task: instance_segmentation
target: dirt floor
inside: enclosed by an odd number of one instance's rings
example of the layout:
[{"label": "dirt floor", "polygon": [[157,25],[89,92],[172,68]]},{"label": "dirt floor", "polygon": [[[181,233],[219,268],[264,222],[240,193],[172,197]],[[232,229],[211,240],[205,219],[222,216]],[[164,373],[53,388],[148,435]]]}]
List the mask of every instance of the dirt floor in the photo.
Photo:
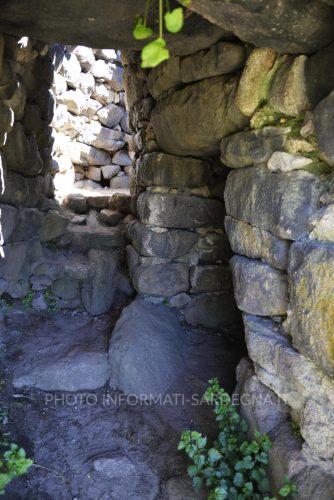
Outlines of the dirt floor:
[{"label": "dirt floor", "polygon": [[[111,392],[108,387],[95,391],[71,393],[47,393],[33,389],[15,389],[12,384],[13,370],[23,354],[22,347],[27,336],[36,336],[42,328],[52,330],[56,321],[66,325],[74,317],[72,312],[37,313],[15,306],[6,312],[0,335],[1,397],[0,407],[3,432],[10,433],[10,441],[20,443],[35,462],[26,476],[14,480],[7,489],[4,499],[54,500],[115,499],[119,500],[180,499],[180,490],[184,498],[196,498],[188,487],[186,476],[186,461],[181,453],[176,451],[182,429],[195,428],[213,436],[215,432],[214,420],[209,408],[205,405],[198,406],[194,394],[202,395],[205,390],[207,380],[213,376],[218,376],[223,386],[229,391],[233,391],[235,367],[240,357],[240,346],[233,344],[230,339],[235,335],[230,331],[220,335],[211,335],[207,332],[191,329],[187,331],[188,353],[191,369],[188,376],[179,381],[168,393],[184,395],[161,404],[140,404],[135,401],[127,401],[121,393]],[[103,319],[109,322],[110,336],[119,312],[115,311]],[[86,313],[77,313],[79,319]]]}]

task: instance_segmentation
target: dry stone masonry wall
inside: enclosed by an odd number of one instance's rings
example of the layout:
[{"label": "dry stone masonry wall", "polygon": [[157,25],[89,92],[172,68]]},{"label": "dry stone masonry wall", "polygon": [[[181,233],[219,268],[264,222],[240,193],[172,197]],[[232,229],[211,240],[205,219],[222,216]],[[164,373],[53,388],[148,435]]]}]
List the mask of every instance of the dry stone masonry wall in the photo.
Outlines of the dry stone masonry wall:
[{"label": "dry stone masonry wall", "polygon": [[[133,244],[128,247],[128,261],[130,274],[135,288],[138,292],[180,308],[186,321],[192,325],[220,329],[237,322],[237,313],[232,292],[232,283],[228,261],[231,255],[224,227],[224,207],[223,194],[226,174],[211,153],[218,152],[221,135],[240,129],[247,121],[232,102],[237,81],[234,72],[242,67],[245,61],[245,49],[241,44],[221,43],[204,52],[182,58],[176,57],[170,59],[167,64],[152,71],[144,83],[141,70],[128,82],[127,95],[135,95],[135,108],[146,110],[146,103],[150,101],[149,112],[151,119],[142,134],[146,139],[143,152],[136,165],[136,176],[138,196],[137,207],[138,220],[128,224],[128,235]],[[222,110],[230,104],[230,120],[226,121]],[[147,88],[150,96],[146,97]],[[152,107],[153,97],[156,101]]]},{"label": "dry stone masonry wall", "polygon": [[56,187],[60,192],[60,198],[71,188],[99,189],[103,186],[115,189],[128,189],[132,175],[132,160],[134,156],[131,132],[129,126],[129,116],[126,110],[125,95],[123,88],[123,71],[120,52],[110,49],[93,49],[82,46],[62,46],[56,43],[53,47],[54,59],[54,79],[52,88],[56,97],[56,106],[52,124],[54,135],[53,166],[60,173],[56,177]]},{"label": "dry stone masonry wall", "polygon": [[277,54],[273,49],[249,48],[237,43],[221,42],[191,56],[174,57],[148,73],[145,83],[141,70],[133,71],[128,83],[137,105],[145,103],[147,88],[154,101],[150,121],[142,133],[145,140],[143,154],[136,166],[138,220],[129,224],[128,233],[133,244],[128,248],[129,269],[137,292],[157,298],[180,308],[188,323],[218,329],[230,323],[234,316],[228,260],[231,256],[228,240],[235,255],[230,261],[236,302],[243,315],[249,360],[242,360],[238,370],[238,395],[250,397],[242,410],[252,427],[270,433],[273,444],[270,468],[274,490],[281,486],[287,473],[299,487],[299,498],[331,498],[334,481],[333,455],[334,445],[334,370],[333,345],[334,277],[333,121],[334,77],[327,64],[334,59],[334,46],[327,47],[310,56]]},{"label": "dry stone masonry wall", "polygon": [[[59,88],[63,85],[62,96],[83,91],[67,89],[67,80],[76,85],[98,88],[112,95],[112,99],[116,99],[114,90],[110,90],[102,83],[95,84],[94,76],[82,72],[77,60],[77,73],[73,73],[73,66],[64,66],[63,54],[49,49],[48,45],[24,37],[0,36],[1,182],[0,204],[1,216],[1,239],[0,284],[1,306],[5,307],[14,299],[18,299],[28,306],[38,310],[53,310],[57,308],[76,309],[83,307],[92,315],[104,313],[113,305],[122,304],[132,292],[132,287],[124,271],[125,263],[125,218],[131,211],[131,199],[127,193],[119,194],[114,190],[95,196],[78,197],[73,200],[75,210],[61,207],[55,198],[54,176],[59,170],[71,190],[70,174],[73,170],[65,166],[71,164],[69,157],[58,157],[52,160],[52,154],[62,142],[51,127],[52,122],[70,135],[63,134],[61,138],[73,138],[73,132],[80,125],[94,126],[82,117],[65,112],[65,105],[59,110],[56,104],[59,97]],[[110,166],[115,157],[104,151],[82,143],[78,158],[87,166],[92,159],[106,155],[109,161],[101,162]],[[73,99],[72,104],[84,105],[89,117],[93,118],[98,110],[108,110],[107,104],[85,98],[85,102]],[[121,130],[109,130],[122,137],[122,141],[115,141],[116,154],[123,155],[127,163],[131,162],[123,139],[132,137]],[[104,61],[110,52],[100,51],[97,59],[90,53],[98,67],[110,67]],[[121,107],[111,103],[118,112],[119,119],[123,124],[123,129],[127,129],[127,112]],[[122,97],[121,69],[117,67],[118,100]],[[107,219],[104,223],[96,209],[107,208]],[[86,212],[90,205],[93,210],[87,215],[79,217],[77,212]],[[53,70],[58,63],[66,77]],[[77,56],[69,52],[67,61]],[[123,173],[127,186],[129,176]],[[77,151],[73,143],[71,154]],[[95,121],[96,126],[102,130],[99,122]],[[113,141],[108,137],[109,142],[112,149]],[[117,165],[119,174],[122,168]]]}]

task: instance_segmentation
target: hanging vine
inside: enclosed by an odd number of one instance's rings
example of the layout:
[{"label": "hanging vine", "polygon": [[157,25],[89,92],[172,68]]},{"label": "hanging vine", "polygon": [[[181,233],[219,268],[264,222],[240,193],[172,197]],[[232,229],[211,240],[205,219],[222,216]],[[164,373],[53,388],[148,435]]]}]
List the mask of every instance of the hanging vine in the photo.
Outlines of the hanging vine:
[{"label": "hanging vine", "polygon": [[[153,0],[158,2],[159,20],[158,18],[159,28],[159,32],[157,37],[146,45],[144,47],[141,52],[142,68],[153,68],[169,58],[169,52],[166,41],[164,38],[164,28],[170,33],[174,34],[180,32],[184,24],[184,10],[181,6],[171,10],[169,0],[166,0],[164,6],[164,0]],[[147,0],[146,1],[144,16],[138,16],[133,32],[133,35],[135,39],[140,41],[148,39],[154,35],[154,31],[148,24],[148,17],[151,6],[152,0]],[[180,3],[184,6],[188,6],[191,0],[182,0]]]}]

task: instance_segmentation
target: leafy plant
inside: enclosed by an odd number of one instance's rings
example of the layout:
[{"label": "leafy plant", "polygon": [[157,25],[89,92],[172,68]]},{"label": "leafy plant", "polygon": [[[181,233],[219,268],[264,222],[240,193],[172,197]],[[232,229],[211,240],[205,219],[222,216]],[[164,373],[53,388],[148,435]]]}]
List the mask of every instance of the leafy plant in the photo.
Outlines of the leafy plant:
[{"label": "leafy plant", "polygon": [[49,291],[45,291],[43,295],[48,307],[47,311],[50,312],[56,312],[58,308],[57,307],[57,300]]},{"label": "leafy plant", "polygon": [[[205,400],[214,405],[214,411],[219,427],[219,435],[212,447],[208,446],[207,438],[197,431],[186,430],[182,434],[178,449],[183,450],[192,461],[188,468],[188,473],[192,480],[193,486],[197,490],[204,486],[209,488],[209,500],[239,500],[249,498],[256,500],[269,500],[270,487],[267,475],[268,454],[271,444],[269,437],[255,432],[253,441],[247,440],[247,424],[240,417],[235,406],[231,404],[229,395],[220,387],[217,379],[212,379],[204,396]],[[279,493],[282,498],[296,493],[296,487],[287,481]]]},{"label": "leafy plant", "polygon": [[26,454],[24,449],[15,444],[6,445],[5,443],[0,443],[6,450],[0,454],[0,495],[4,495],[6,487],[14,478],[25,474],[33,463],[33,461],[27,458],[26,459]]},{"label": "leafy plant", "polygon": [[[164,7],[164,0],[158,0],[159,22],[159,32],[157,38],[148,43],[142,50],[141,54],[142,64],[142,68],[152,68],[169,58],[169,51],[165,40],[163,36],[164,26],[169,33],[178,33],[182,28],[184,24],[184,12],[182,7],[178,7],[171,10],[169,0],[166,0],[166,13]],[[137,16],[136,24],[133,31],[133,35],[136,40],[142,41],[147,39],[154,35],[154,31],[148,24],[148,17],[151,4],[151,0],[146,0],[144,16]],[[191,0],[182,0],[181,2],[183,6],[188,6]]]},{"label": "leafy plant", "polygon": [[29,292],[22,300],[22,305],[27,309],[32,307],[32,302],[34,298],[34,292]]}]

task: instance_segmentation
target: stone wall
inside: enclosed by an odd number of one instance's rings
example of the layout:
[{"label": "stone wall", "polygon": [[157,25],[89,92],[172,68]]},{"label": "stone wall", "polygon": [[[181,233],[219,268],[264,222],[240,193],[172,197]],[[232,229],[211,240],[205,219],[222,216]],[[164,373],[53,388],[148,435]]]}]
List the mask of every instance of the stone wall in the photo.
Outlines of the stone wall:
[{"label": "stone wall", "polygon": [[53,167],[57,172],[55,179],[55,185],[59,199],[63,199],[73,188],[98,189],[105,187],[116,189],[128,189],[133,172],[132,163],[134,156],[131,131],[129,127],[129,116],[126,110],[125,95],[123,88],[123,69],[120,52],[110,49],[93,49],[82,46],[62,46],[56,43],[52,46],[54,66],[54,76],[52,88],[55,95],[55,112],[51,125],[54,129]]},{"label": "stone wall", "polygon": [[[140,68],[127,82],[127,94],[132,96],[132,111],[131,118],[134,123],[150,118],[150,122],[140,132],[144,140],[143,154],[136,163],[137,201],[138,220],[128,224],[128,235],[133,244],[127,248],[130,274],[136,291],[179,308],[189,324],[219,330],[237,322],[237,313],[232,292],[232,283],[228,261],[231,254],[224,227],[225,210],[223,197],[226,174],[212,154],[218,151],[222,135],[238,130],[248,121],[235,107],[233,99],[237,81],[234,72],[242,68],[245,61],[245,49],[241,44],[221,43],[207,51],[183,58],[175,57],[149,74],[146,82]],[[226,121],[225,106],[229,117]]]},{"label": "stone wall", "polygon": [[236,302],[243,315],[248,354],[253,363],[242,361],[238,373],[240,394],[269,395],[275,403],[256,406],[254,402],[245,405],[243,412],[252,425],[270,432],[276,452],[284,455],[284,466],[272,455],[271,465],[273,489],[281,486],[287,473],[300,487],[299,498],[314,498],[317,474],[323,478],[322,498],[330,498],[334,479],[333,458],[334,420],[333,343],[334,277],[333,118],[334,80],[326,68],[334,56],[334,49],[330,46],[308,57],[276,54],[272,49],[247,49],[239,43],[221,42],[208,49],[186,57],[173,57],[146,75],[137,67],[127,83],[137,107],[143,110],[148,99],[150,120],[142,134],[144,138],[144,154],[136,165],[138,220],[129,224],[128,233],[133,244],[128,248],[129,267],[134,286],[138,292],[179,307],[188,323],[220,330],[235,320],[228,262],[231,256],[228,240],[235,254],[230,262]]},{"label": "stone wall", "polygon": [[[57,83],[61,77],[57,74],[54,80],[54,68],[56,54],[46,45],[24,37],[20,39],[9,36],[0,36],[0,88],[1,136],[1,191],[0,196],[1,232],[0,284],[1,308],[6,307],[14,300],[19,300],[25,305],[38,310],[75,309],[83,307],[92,315],[104,313],[112,306],[122,304],[133,291],[125,271],[125,224],[123,220],[131,211],[131,199],[127,194],[92,198],[91,203],[101,207],[101,203],[120,214],[118,227],[112,228],[98,221],[96,209],[89,214],[87,225],[83,226],[76,212],[69,207],[65,209],[60,207],[54,196],[55,161],[52,161],[53,141],[51,124],[55,108]],[[80,199],[81,207],[88,201]],[[103,106],[95,101],[99,110]],[[122,109],[122,118],[127,116]]]}]

